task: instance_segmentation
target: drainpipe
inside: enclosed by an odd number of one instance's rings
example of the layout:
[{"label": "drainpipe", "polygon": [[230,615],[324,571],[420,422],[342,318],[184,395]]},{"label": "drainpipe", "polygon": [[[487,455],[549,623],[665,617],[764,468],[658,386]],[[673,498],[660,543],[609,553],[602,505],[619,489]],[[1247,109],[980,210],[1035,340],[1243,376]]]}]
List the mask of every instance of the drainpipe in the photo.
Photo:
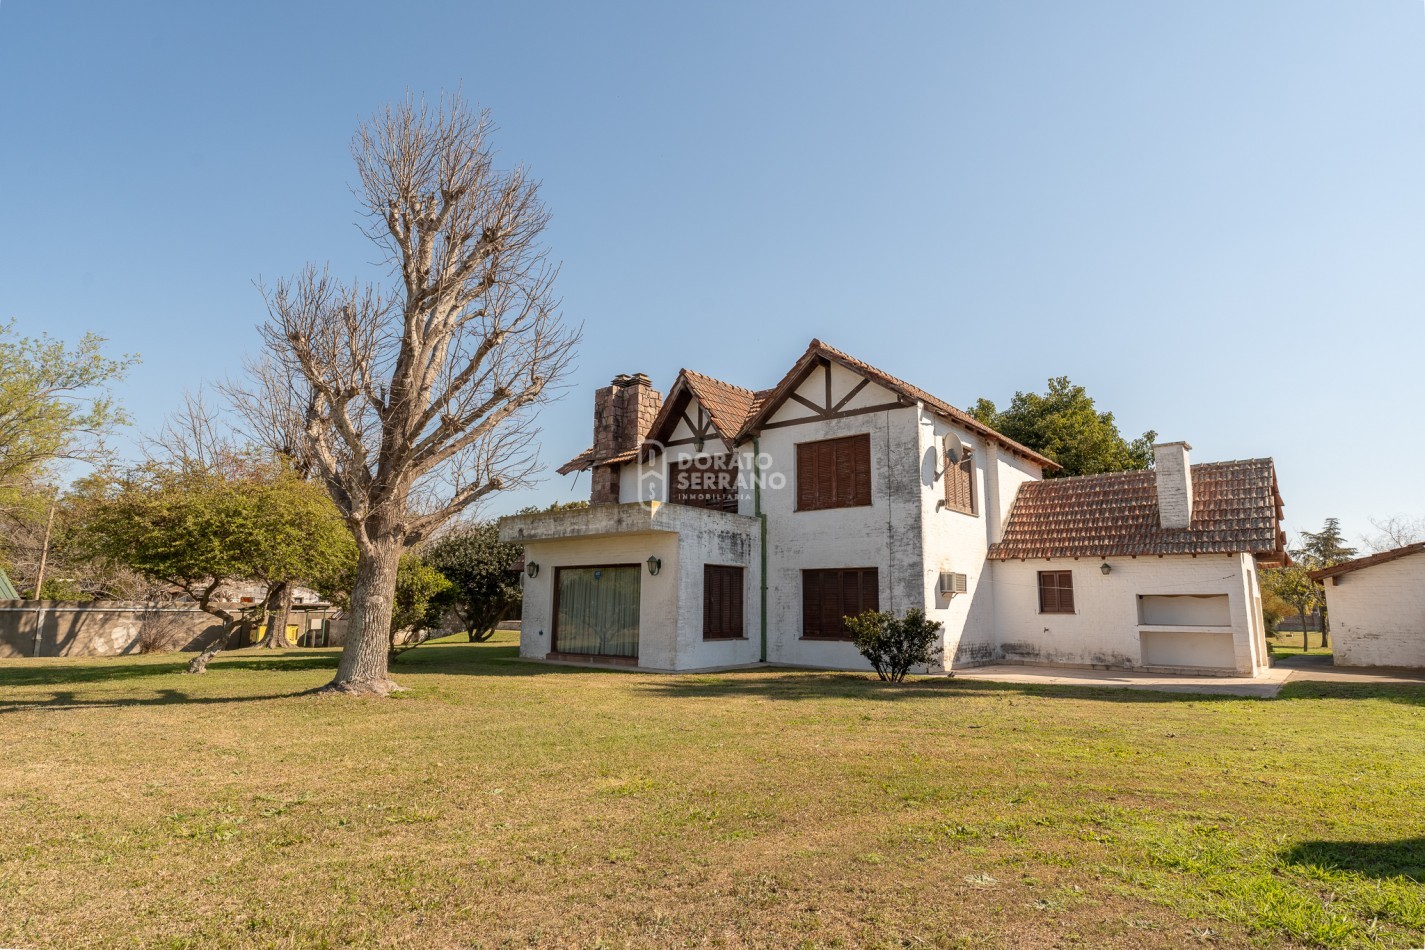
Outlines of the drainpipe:
[{"label": "drainpipe", "polygon": [[754,516],[760,520],[760,618],[759,628],[760,636],[760,662],[766,663],[768,658],[767,647],[768,643],[767,630],[767,524],[766,514],[762,510],[761,494],[760,441],[759,437],[753,437],[752,441],[754,448]]}]

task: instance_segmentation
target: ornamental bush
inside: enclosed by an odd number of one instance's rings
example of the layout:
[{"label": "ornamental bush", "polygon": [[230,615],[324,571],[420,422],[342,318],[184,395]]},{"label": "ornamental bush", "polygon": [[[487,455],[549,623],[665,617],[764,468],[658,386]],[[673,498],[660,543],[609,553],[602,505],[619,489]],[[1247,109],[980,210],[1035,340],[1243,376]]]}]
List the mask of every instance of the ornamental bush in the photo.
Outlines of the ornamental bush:
[{"label": "ornamental bush", "polygon": [[845,620],[846,626],[853,633],[855,646],[868,660],[882,681],[901,682],[913,666],[933,664],[943,652],[940,634],[943,624],[926,618],[923,608],[912,608],[899,617],[892,612],[868,611]]}]

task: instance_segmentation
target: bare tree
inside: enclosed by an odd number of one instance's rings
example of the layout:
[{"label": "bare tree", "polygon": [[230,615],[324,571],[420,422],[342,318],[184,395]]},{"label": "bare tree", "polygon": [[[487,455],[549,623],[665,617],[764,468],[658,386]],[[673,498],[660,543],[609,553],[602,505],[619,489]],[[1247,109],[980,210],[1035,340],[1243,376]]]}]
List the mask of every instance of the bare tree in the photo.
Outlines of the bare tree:
[{"label": "bare tree", "polygon": [[549,217],[524,169],[496,169],[489,116],[451,95],[432,108],[410,96],[361,125],[352,143],[367,233],[391,271],[387,286],[344,284],[312,266],[266,293],[268,318],[263,327],[267,364],[301,410],[300,451],[331,493],[357,539],[359,554],[348,640],[329,691],[383,696],[397,686],[388,679],[387,653],[400,553],[494,492],[527,482],[537,463],[532,416],[568,368],[579,332],[562,324],[553,287],[556,271],[540,241]]},{"label": "bare tree", "polygon": [[1378,533],[1362,537],[1367,552],[1376,553],[1407,546],[1425,539],[1425,517],[1415,517],[1397,514],[1383,519],[1370,518],[1370,522]]}]

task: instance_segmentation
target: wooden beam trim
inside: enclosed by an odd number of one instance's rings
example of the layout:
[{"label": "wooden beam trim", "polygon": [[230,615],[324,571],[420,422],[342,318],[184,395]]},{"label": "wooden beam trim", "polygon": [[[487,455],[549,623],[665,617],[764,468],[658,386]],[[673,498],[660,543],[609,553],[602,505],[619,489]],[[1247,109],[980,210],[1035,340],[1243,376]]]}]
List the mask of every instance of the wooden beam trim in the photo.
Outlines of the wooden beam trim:
[{"label": "wooden beam trim", "polygon": [[865,388],[869,385],[869,380],[863,377],[859,383],[854,387],[834,405],[831,408],[832,411],[839,411]]},{"label": "wooden beam trim", "polygon": [[849,410],[817,417],[810,417],[764,423],[758,430],[778,428],[801,424],[845,418],[866,414],[899,409],[908,407],[908,403],[896,402]]}]

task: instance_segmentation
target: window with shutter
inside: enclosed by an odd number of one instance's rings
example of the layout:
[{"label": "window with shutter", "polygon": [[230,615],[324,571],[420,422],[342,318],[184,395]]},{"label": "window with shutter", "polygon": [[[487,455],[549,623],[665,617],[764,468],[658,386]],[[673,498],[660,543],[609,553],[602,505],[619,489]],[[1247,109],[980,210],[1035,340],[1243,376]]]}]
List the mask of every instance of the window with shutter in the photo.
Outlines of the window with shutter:
[{"label": "window with shutter", "polygon": [[704,565],[703,634],[704,639],[739,639],[744,637],[744,569],[738,566]]},{"label": "window with shutter", "polygon": [[951,510],[973,515],[977,514],[975,493],[975,469],[973,456],[967,453],[959,463],[947,466],[944,476],[945,506]]},{"label": "window with shutter", "polygon": [[879,587],[877,568],[848,568],[841,569],[804,570],[802,574],[803,594],[803,639],[848,640],[852,638],[844,623],[844,618],[879,608]]},{"label": "window with shutter", "polygon": [[1071,571],[1042,571],[1038,573],[1039,589],[1039,605],[1041,613],[1075,613]]},{"label": "window with shutter", "polygon": [[796,450],[797,510],[802,511],[871,505],[871,480],[870,435],[864,433],[855,436],[798,444]]},{"label": "window with shutter", "polygon": [[722,456],[706,456],[677,460],[670,465],[669,502],[724,511],[736,512],[738,507],[738,461],[735,454],[730,453]]}]

